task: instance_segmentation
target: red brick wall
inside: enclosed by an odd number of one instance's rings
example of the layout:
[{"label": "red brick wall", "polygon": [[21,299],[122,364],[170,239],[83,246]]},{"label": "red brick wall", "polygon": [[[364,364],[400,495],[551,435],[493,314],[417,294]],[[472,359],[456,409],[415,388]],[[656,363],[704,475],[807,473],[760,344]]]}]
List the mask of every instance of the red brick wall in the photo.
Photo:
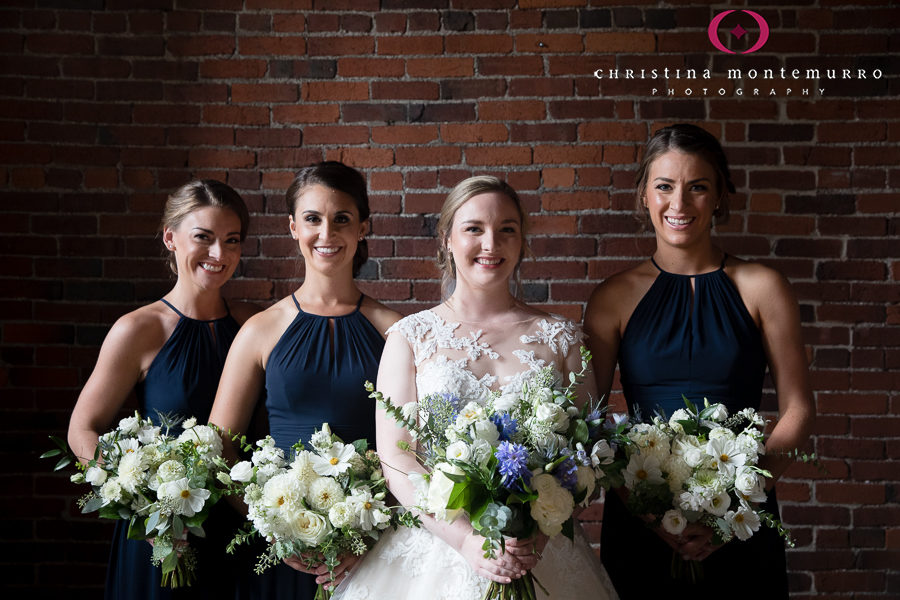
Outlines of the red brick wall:
[{"label": "red brick wall", "polygon": [[[897,391],[900,344],[899,145],[900,11],[887,0],[803,0],[753,7],[772,27],[768,45],[754,54],[728,55],[712,48],[705,28],[726,3],[575,0],[111,0],[8,0],[0,11],[0,310],[2,314],[0,473],[0,577],[4,586],[48,596],[66,586],[70,597],[98,597],[111,528],[77,515],[76,488],[36,459],[51,433],[61,433],[109,324],[128,309],[160,297],[170,284],[154,232],[165,194],[195,176],[223,179],[242,192],[254,215],[242,277],[229,284],[231,296],[267,303],[295,289],[300,273],[286,228],[282,194],[297,167],[328,157],[359,166],[368,176],[375,213],[370,263],[363,272],[365,290],[407,313],[438,300],[432,233],[438,207],[449,188],[469,174],[498,173],[521,191],[531,213],[535,258],[523,267],[530,300],[577,319],[594,283],[651,253],[653,244],[630,217],[632,177],[640,146],[658,126],[678,121],[701,122],[725,142],[739,187],[731,223],[716,234],[727,251],[775,266],[791,279],[799,296],[820,417],[813,443],[828,473],[797,466],[779,484],[785,520],[798,541],[788,560],[795,597],[896,597],[900,592],[900,398]],[[868,78],[821,82],[727,78],[727,68],[865,68]],[[592,72],[611,69],[712,68],[712,80],[597,80]],[[745,14],[740,21],[751,34],[738,43],[722,28],[721,39],[741,51],[759,34]],[[804,98],[801,88],[825,88]]]}]

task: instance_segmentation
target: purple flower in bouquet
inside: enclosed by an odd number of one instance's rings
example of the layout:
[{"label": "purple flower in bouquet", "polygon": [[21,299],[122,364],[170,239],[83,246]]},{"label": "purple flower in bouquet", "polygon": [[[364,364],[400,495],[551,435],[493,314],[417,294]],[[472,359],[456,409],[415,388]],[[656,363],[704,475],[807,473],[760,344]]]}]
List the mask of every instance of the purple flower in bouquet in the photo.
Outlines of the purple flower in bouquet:
[{"label": "purple flower in bouquet", "polygon": [[504,441],[508,441],[518,432],[518,422],[507,413],[499,413],[490,416],[490,420],[497,428],[500,436],[500,440]]},{"label": "purple flower in bouquet", "polygon": [[499,462],[499,470],[502,477],[501,483],[508,489],[518,491],[522,491],[521,479],[526,485],[530,483],[531,473],[527,466],[528,456],[528,450],[522,445],[504,441],[500,443],[495,452],[495,456]]},{"label": "purple flower in bouquet", "polygon": [[[553,474],[561,486],[574,493],[577,483],[577,464],[572,456],[568,456],[560,462],[553,471]],[[567,455],[567,449],[562,452]]]}]

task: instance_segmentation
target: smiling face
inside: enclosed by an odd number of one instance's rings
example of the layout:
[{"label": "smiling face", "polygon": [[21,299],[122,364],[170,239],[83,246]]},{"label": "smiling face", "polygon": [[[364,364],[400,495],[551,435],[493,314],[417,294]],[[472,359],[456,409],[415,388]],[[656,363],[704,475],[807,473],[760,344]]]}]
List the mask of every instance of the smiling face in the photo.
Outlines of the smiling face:
[{"label": "smiling face", "polygon": [[163,240],[167,247],[174,252],[179,280],[187,278],[202,289],[218,289],[233,275],[241,256],[241,220],[235,212],[226,208],[206,206],[194,210],[187,214],[175,228],[166,227],[163,231]]},{"label": "smiling face", "polygon": [[681,248],[687,248],[709,241],[713,216],[721,196],[718,188],[715,168],[699,156],[677,151],[670,151],[662,154],[651,163],[643,198],[656,234],[658,244]]},{"label": "smiling face", "polygon": [[522,225],[518,209],[514,201],[505,194],[498,192],[488,192],[473,196],[458,208],[454,215],[447,242],[448,249],[452,254],[456,270],[457,281],[476,287],[484,287],[502,285],[505,290],[522,255],[523,243]]},{"label": "smiling face", "polygon": [[293,238],[297,240],[307,268],[331,274],[346,268],[352,274],[353,258],[360,240],[367,233],[368,221],[360,221],[359,212],[352,197],[345,193],[317,184],[307,187],[297,199],[294,214],[290,216],[290,231]]}]

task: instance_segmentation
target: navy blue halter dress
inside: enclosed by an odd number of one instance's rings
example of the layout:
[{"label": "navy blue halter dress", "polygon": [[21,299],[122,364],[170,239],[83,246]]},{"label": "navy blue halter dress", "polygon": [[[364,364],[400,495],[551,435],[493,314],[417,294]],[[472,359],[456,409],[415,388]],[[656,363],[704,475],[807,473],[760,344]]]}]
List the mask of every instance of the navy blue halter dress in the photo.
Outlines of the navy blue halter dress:
[{"label": "navy blue halter dress", "polygon": [[[334,433],[348,443],[360,439],[366,439],[372,448],[375,442],[375,406],[364,387],[365,380],[375,381],[385,339],[359,310],[363,299],[361,295],[354,312],[339,316],[322,316],[304,312],[292,294],[298,313],[272,350],[266,366],[266,408],[268,413],[270,434],[289,459],[291,454],[290,447],[299,440],[308,443],[310,436],[326,422]],[[312,600],[316,589],[315,577],[298,571],[284,564],[278,564],[254,579],[253,598],[277,600]]]},{"label": "navy blue halter dress", "polygon": [[[668,416],[683,406],[682,393],[696,403],[704,399],[724,404],[731,414],[747,407],[759,410],[766,364],[762,337],[731,279],[724,272],[727,255],[718,270],[694,276],[666,273],[650,258],[660,273],[633,313],[621,339],[618,360],[623,391],[631,414],[638,412],[645,421],[662,410]],[[726,590],[740,589],[739,597],[788,598],[784,542],[774,530],[763,525],[748,541],[732,541],[703,560],[704,579],[696,585],[674,580],[669,576],[673,550],[639,520],[631,515],[617,494],[607,493],[601,539],[601,557],[621,599],[647,598],[659,593],[671,597],[714,597]],[[777,515],[778,510],[773,491],[763,508]],[[755,576],[735,578],[736,569]]]},{"label": "navy blue halter dress", "polygon": [[[179,320],[173,332],[153,360],[144,380],[136,386],[140,414],[159,424],[157,412],[196,418],[199,423],[207,423],[228,350],[240,326],[230,314],[217,320],[205,321],[188,318],[163,298],[164,303],[179,315]],[[197,581],[190,587],[174,590],[160,587],[161,570],[151,565],[151,546],[145,540],[127,540],[128,522],[117,520],[107,575],[105,599],[110,600],[154,600],[212,598],[230,598],[235,594],[236,584],[231,574],[252,569],[252,563],[238,569],[234,565],[235,559],[224,552],[225,545],[243,520],[223,502],[216,505],[204,525],[206,540],[190,536],[191,543],[198,551]]]}]

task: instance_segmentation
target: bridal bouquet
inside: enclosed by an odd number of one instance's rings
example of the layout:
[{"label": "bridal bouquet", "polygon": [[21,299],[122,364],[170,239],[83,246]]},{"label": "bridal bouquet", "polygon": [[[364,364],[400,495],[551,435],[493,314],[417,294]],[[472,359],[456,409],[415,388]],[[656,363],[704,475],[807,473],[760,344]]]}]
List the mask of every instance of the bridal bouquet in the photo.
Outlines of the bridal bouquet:
[{"label": "bridal bouquet", "polygon": [[[749,539],[763,523],[776,528],[790,543],[790,539],[774,515],[760,509],[759,504],[766,500],[765,478],[771,478],[771,473],[757,465],[764,452],[763,433],[765,422],[751,407],[731,415],[722,404],[710,404],[706,399],[701,409],[684,397],[686,408],[677,410],[668,420],[660,416],[654,417],[651,423],[638,423],[626,427],[627,443],[620,445],[620,457],[624,454],[617,473],[611,475],[615,485],[624,485],[629,493],[626,503],[633,514],[649,516],[652,522],[673,535],[680,535],[688,523],[700,522],[714,529],[714,543],[724,543],[735,537],[741,540]],[[680,576],[683,565],[676,552],[673,556],[673,576]],[[699,564],[688,564],[690,578],[698,577]]]},{"label": "bridal bouquet", "polygon": [[[563,386],[550,366],[535,372],[518,393],[494,394],[484,403],[447,394],[434,394],[398,408],[366,382],[367,388],[382,408],[417,441],[416,456],[428,469],[429,473],[408,475],[417,488],[419,509],[451,522],[463,511],[468,515],[474,529],[484,537],[485,557],[495,557],[504,547],[504,537],[529,538],[539,530],[549,537],[561,533],[573,538],[573,513],[577,503],[588,504],[597,483],[592,461],[602,462],[608,453],[602,444],[590,444],[602,435],[603,412],[590,405],[580,408],[575,401],[575,389],[588,367],[591,355],[582,347],[582,368],[580,374],[570,373],[568,386]],[[536,580],[530,574],[509,584],[491,583],[483,598],[534,599]],[[412,450],[409,444],[401,443],[401,449]]]},{"label": "bridal bouquet", "polygon": [[[289,462],[270,436],[257,442],[250,461],[237,462],[227,476],[231,483],[229,493],[241,494],[249,509],[247,527],[236,535],[227,551],[259,534],[271,543],[255,567],[258,574],[288,557],[298,556],[311,568],[324,563],[332,572],[346,554],[362,555],[386,527],[399,525],[416,526],[416,520],[410,513],[400,514],[388,507],[384,500],[387,492],[379,458],[374,451],[367,450],[366,440],[358,440],[350,444],[343,443],[326,424],[310,438],[310,450],[300,441],[293,446],[294,456]],[[320,584],[315,595],[316,600],[329,598],[331,594]]]},{"label": "bridal bouquet", "polygon": [[[161,427],[137,414],[121,420],[116,428],[100,437],[93,459],[78,466],[81,471],[72,476],[73,483],[89,483],[93,490],[78,501],[83,513],[98,511],[101,518],[129,520],[128,539],[150,539],[153,543],[152,563],[162,568],[162,586],[174,588],[191,585],[195,578],[196,557],[187,537],[188,532],[205,538],[202,525],[209,513],[210,507],[223,495],[224,487],[217,477],[228,469],[221,457],[222,443],[217,432],[209,426],[197,424],[193,418],[180,422],[183,430],[177,437],[169,432],[180,423],[161,414]],[[48,452],[44,457],[70,452],[64,441],[55,438],[61,449]],[[65,457],[60,464],[69,462]]]}]

